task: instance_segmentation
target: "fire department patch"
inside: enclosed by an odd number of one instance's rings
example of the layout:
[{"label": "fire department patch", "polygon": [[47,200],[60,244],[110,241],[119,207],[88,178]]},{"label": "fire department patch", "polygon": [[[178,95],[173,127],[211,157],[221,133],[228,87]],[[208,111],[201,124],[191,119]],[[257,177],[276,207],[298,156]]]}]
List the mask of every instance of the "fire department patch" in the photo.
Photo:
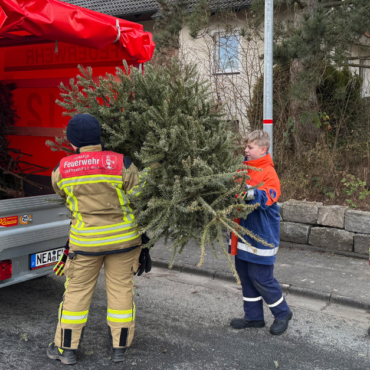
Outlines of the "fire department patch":
[{"label": "fire department patch", "polygon": [[274,189],[270,189],[269,192],[270,195],[272,199],[276,198],[277,194],[275,190]]},{"label": "fire department patch", "polygon": [[105,169],[112,170],[116,167],[117,163],[117,157],[114,155],[105,155],[103,154],[101,158],[102,158],[102,164]]}]

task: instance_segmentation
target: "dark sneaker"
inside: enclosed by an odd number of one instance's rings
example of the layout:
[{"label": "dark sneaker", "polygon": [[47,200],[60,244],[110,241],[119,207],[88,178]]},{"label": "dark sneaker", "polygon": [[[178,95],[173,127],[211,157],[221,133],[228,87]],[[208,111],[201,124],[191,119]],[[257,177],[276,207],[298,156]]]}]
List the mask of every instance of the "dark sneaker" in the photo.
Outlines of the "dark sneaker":
[{"label": "dark sneaker", "polygon": [[69,365],[77,364],[76,363],[76,351],[74,350],[63,349],[56,346],[55,345],[53,341],[49,346],[47,350],[47,354],[50,359],[56,360],[60,360],[62,364]]},{"label": "dark sneaker", "polygon": [[265,322],[264,320],[254,321],[250,321],[243,318],[235,318],[231,320],[230,324],[234,329],[238,329],[253,328],[261,328],[265,326]]},{"label": "dark sneaker", "polygon": [[115,362],[123,362],[124,360],[124,355],[126,351],[126,348],[113,348],[112,361]]},{"label": "dark sneaker", "polygon": [[293,315],[293,313],[291,312],[283,319],[275,319],[274,322],[270,328],[270,333],[273,335],[280,335],[284,333],[287,330],[289,322],[291,319]]}]

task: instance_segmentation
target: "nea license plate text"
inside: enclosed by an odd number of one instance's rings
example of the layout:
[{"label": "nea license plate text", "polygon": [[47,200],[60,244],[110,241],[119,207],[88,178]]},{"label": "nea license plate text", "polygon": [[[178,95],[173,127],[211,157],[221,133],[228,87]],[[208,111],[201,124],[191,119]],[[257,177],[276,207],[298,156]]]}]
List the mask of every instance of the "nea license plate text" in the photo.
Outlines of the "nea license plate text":
[{"label": "nea license plate text", "polygon": [[31,255],[31,262],[30,266],[31,270],[52,265],[53,265],[58,261],[64,250],[64,248],[59,248],[52,250],[38,253]]}]

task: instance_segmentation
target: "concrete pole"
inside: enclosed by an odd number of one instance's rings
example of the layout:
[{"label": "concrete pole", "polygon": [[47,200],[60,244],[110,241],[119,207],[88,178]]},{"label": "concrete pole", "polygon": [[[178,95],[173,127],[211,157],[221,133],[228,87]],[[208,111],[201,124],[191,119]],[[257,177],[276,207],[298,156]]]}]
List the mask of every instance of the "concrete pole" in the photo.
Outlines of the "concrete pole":
[{"label": "concrete pole", "polygon": [[264,39],[264,88],[263,111],[263,130],[269,132],[271,138],[270,149],[269,151],[272,157],[273,155],[273,10],[274,4],[273,0],[265,0],[265,16]]}]

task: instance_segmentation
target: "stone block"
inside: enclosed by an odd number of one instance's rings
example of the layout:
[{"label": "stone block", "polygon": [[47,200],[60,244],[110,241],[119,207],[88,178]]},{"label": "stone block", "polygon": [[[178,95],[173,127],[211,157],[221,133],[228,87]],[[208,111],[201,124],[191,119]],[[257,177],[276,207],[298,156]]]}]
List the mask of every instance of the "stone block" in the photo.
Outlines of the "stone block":
[{"label": "stone block", "polygon": [[282,203],[278,202],[277,204],[279,207],[280,221],[284,221],[283,220],[282,216],[283,208],[284,203]]},{"label": "stone block", "polygon": [[280,225],[280,240],[294,243],[307,244],[311,227],[312,226],[303,224],[290,222],[281,222]]},{"label": "stone block", "polygon": [[348,207],[342,206],[334,205],[332,206],[324,206],[319,208],[318,219],[317,223],[320,225],[334,227],[343,229],[344,227],[345,212],[347,211]]},{"label": "stone block", "polygon": [[345,230],[347,231],[360,233],[365,234],[370,234],[370,212],[351,210],[347,210],[345,214]]},{"label": "stone block", "polygon": [[354,239],[355,234],[344,230],[331,228],[321,227],[312,227],[309,238],[309,244],[313,246],[318,247],[324,248],[332,250],[352,252],[353,251]]},{"label": "stone block", "polygon": [[369,255],[370,239],[370,235],[368,234],[356,234],[354,237],[354,252],[365,255]]},{"label": "stone block", "polygon": [[283,212],[283,220],[292,222],[301,223],[311,224],[315,225],[317,223],[319,208],[324,205],[320,202],[310,202],[302,201],[290,200],[284,203]]}]

